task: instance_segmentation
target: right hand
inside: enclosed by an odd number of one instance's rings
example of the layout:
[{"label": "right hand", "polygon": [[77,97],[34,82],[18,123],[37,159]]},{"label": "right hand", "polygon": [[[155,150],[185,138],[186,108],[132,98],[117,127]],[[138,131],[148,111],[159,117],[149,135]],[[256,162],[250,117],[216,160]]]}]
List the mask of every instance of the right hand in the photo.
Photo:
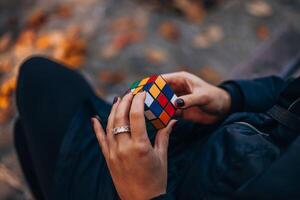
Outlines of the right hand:
[{"label": "right hand", "polygon": [[229,113],[231,105],[231,98],[229,94],[223,89],[210,84],[206,82],[200,78],[190,73],[186,72],[175,72],[175,73],[162,74],[163,77],[172,88],[178,97],[175,103],[178,109],[176,114],[184,119],[189,120],[203,124],[211,124],[215,123],[221,119]]}]

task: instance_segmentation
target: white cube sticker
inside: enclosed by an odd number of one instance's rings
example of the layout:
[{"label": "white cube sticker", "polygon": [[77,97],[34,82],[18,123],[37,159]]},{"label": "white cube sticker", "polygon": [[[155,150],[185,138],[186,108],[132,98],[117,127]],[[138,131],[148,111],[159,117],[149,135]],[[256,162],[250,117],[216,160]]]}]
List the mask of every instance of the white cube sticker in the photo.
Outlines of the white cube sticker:
[{"label": "white cube sticker", "polygon": [[178,97],[174,94],[172,98],[171,99],[172,104],[175,106],[175,102],[177,98]]},{"label": "white cube sticker", "polygon": [[146,94],[145,103],[149,108],[154,100],[152,96],[147,92]]}]

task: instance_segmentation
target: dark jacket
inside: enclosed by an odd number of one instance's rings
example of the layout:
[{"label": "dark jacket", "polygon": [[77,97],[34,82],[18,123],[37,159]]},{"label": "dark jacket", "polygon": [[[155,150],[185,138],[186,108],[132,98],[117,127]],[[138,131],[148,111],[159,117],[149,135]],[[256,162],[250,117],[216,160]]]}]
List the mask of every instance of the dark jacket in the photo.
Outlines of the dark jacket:
[{"label": "dark jacket", "polygon": [[[244,198],[281,199],[288,196],[292,199],[300,198],[298,188],[300,181],[300,160],[297,152],[300,152],[300,139],[294,131],[288,131],[289,134],[283,134],[277,121],[265,113],[274,105],[279,104],[286,107],[288,103],[279,101],[281,93],[286,95],[290,93],[282,93],[291,84],[276,77],[269,77],[248,81],[231,81],[225,82],[221,86],[229,92],[232,98],[232,107],[231,114],[220,124],[212,126],[204,126],[180,120],[170,137],[168,160],[168,183],[167,194],[153,199],[225,199]],[[104,108],[100,101],[95,97],[82,106],[74,117],[61,149],[55,177],[54,192],[54,199],[119,199],[117,195],[104,159],[92,130],[89,119],[92,115],[99,114],[101,119],[107,119],[109,108]],[[149,137],[153,141],[156,131],[148,130]],[[294,88],[295,96],[300,97],[299,93]],[[295,100],[292,97],[289,101]]]}]

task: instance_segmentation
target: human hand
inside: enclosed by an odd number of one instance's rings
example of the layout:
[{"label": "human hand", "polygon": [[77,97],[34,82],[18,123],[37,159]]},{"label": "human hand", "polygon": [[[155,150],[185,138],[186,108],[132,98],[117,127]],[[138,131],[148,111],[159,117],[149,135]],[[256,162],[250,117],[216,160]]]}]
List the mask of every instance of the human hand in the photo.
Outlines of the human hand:
[{"label": "human hand", "polygon": [[220,88],[210,84],[206,82],[200,78],[190,73],[186,72],[176,72],[162,75],[165,80],[169,83],[174,90],[178,98],[175,103],[178,109],[176,114],[187,120],[189,120],[204,124],[212,124],[218,121],[225,116],[229,112],[231,105],[231,98],[229,94],[224,90]]},{"label": "human hand", "polygon": [[[112,107],[108,121],[106,130],[106,134],[98,120],[96,118],[92,118],[93,127],[95,132],[117,191],[121,199],[126,200],[147,200],[160,195],[166,193],[167,181],[167,154],[169,135],[176,120],[172,120],[167,127],[158,131],[155,140],[154,148],[151,144],[147,134],[144,113],[144,108],[145,92],[139,93],[133,97],[132,93],[130,92],[121,99],[119,97]],[[125,126],[130,124],[131,132],[121,133],[115,135],[111,130],[115,127]]]}]

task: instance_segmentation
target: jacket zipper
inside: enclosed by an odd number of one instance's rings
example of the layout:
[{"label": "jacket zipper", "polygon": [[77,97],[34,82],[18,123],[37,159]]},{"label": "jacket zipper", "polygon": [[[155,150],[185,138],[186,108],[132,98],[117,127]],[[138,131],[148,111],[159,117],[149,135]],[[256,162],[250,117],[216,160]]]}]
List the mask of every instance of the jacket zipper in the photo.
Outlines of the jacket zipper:
[{"label": "jacket zipper", "polygon": [[257,128],[250,124],[246,122],[235,122],[236,124],[240,124],[246,126],[250,128],[259,134],[266,136],[270,136],[269,135],[268,133],[265,133],[257,129]]}]

